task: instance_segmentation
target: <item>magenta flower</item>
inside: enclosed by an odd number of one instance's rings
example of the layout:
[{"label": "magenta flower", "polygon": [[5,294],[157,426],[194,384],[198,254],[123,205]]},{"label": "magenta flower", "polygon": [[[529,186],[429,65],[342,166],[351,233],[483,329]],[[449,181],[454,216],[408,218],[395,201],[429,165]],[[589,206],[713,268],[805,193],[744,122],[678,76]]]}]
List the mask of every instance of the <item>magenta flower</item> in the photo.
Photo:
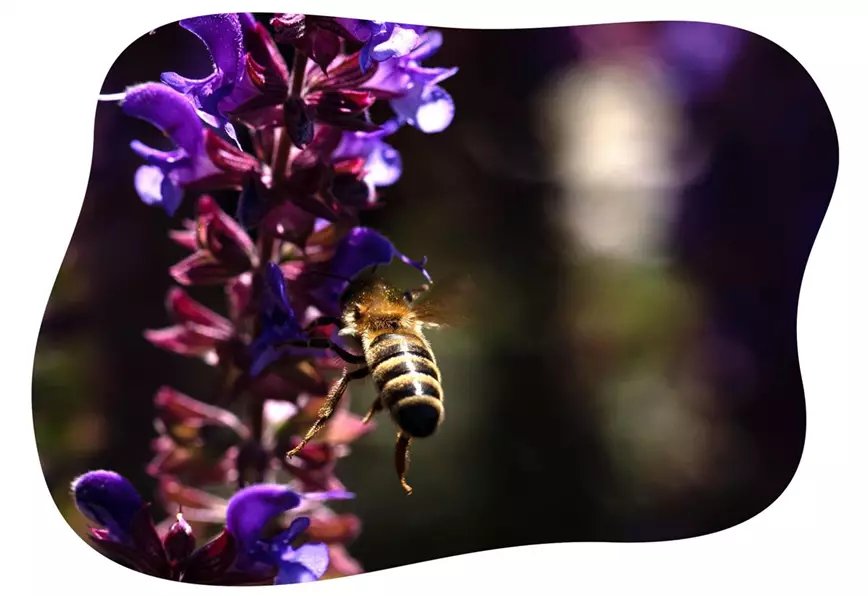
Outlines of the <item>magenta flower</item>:
[{"label": "magenta flower", "polygon": [[135,187],[142,201],[149,205],[159,205],[172,216],[180,205],[186,188],[239,188],[247,173],[258,168],[257,160],[233,147],[204,128],[195,108],[185,97],[168,86],[158,83],[146,83],[127,89],[121,102],[122,109],[127,115],[147,121],[168,136],[176,147],[167,151],[150,147],[137,140],[132,141],[131,147],[147,164],[139,167],[135,175]]},{"label": "magenta flower", "polygon": [[159,434],[152,445],[155,456],[147,467],[148,474],[155,477],[172,476],[184,481],[200,485],[211,485],[230,482],[236,479],[236,460],[241,444],[250,438],[249,429],[239,418],[227,410],[194,399],[170,387],[164,386],[159,389],[154,398],[154,404],[157,414],[154,424]]},{"label": "magenta flower", "polygon": [[186,230],[176,231],[170,235],[176,243],[194,252],[172,267],[171,275],[179,284],[186,285],[218,284],[226,282],[248,271],[257,265],[259,258],[254,244],[244,229],[231,217],[223,211],[210,195],[201,195],[198,200],[195,220],[185,222]]},{"label": "magenta flower", "polygon": [[333,61],[341,51],[341,37],[348,37],[349,33],[341,27],[335,18],[291,13],[281,13],[271,19],[270,23],[274,29],[274,36],[276,41],[293,45],[295,49],[311,59],[325,73]]},{"label": "magenta flower", "polygon": [[196,357],[211,365],[216,364],[221,356],[228,348],[235,335],[233,327],[230,321],[191,298],[185,291],[178,287],[172,287],[166,296],[166,308],[173,321],[173,325],[161,329],[145,330],[144,335],[147,340],[159,348],[185,356]]}]

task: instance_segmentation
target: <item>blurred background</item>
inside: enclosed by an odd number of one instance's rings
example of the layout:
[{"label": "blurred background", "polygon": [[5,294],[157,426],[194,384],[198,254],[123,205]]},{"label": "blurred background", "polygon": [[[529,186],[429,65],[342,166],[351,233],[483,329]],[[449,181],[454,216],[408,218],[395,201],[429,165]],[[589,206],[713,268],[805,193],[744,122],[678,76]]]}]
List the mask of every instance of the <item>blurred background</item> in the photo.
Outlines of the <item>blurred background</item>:
[{"label": "blurred background", "polygon": [[[658,541],[696,536],[732,527],[763,511],[784,491],[799,464],[805,432],[805,408],[796,347],[796,314],[802,273],[834,188],[838,158],[834,124],[819,89],[795,59],[771,41],[739,30],[699,23],[638,23],[520,31],[444,30],[444,47],[425,65],[461,67],[444,85],[456,101],[457,115],[448,131],[430,137],[409,128],[390,139],[403,156],[404,175],[383,193],[387,208],[368,214],[365,223],[383,231],[409,256],[428,255],[434,279],[470,274],[481,298],[467,328],[431,333],[447,385],[447,422],[436,437],[413,446],[412,499],[397,488],[391,461],[394,434],[386,419],[339,464],[338,477],[359,496],[339,509],[360,515],[364,530],[349,550],[369,571],[485,549],[560,541]],[[48,486],[71,527],[83,535],[86,527],[67,496],[70,480],[90,468],[120,471],[148,493],[156,484],[143,470],[151,457],[153,394],[164,383],[205,400],[215,372],[203,363],[161,351],[144,341],[141,330],[169,324],[163,301],[171,282],[166,269],[184,255],[166,236],[191,210],[191,200],[173,221],[137,200],[131,181],[138,160],[127,147],[131,139],[153,140],[156,131],[105,103],[96,108],[92,173],[77,228],[47,308],[36,355],[33,397],[36,436]],[[112,93],[170,70],[206,74],[209,58],[197,39],[173,24],[141,37],[120,55],[101,90]],[[370,383],[353,393],[353,410],[363,414],[372,396]],[[195,298],[222,310],[219,294]],[[416,280],[396,265],[395,279]]]}]

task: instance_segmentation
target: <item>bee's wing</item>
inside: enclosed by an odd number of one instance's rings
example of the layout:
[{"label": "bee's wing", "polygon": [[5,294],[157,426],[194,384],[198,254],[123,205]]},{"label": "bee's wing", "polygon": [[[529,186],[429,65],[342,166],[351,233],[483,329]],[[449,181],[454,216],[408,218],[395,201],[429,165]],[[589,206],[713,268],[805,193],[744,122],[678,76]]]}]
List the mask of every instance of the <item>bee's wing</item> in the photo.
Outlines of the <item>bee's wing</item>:
[{"label": "bee's wing", "polygon": [[469,276],[465,276],[431,284],[430,289],[419,297],[413,307],[414,314],[418,320],[428,327],[450,327],[461,326],[468,322],[470,308],[476,293],[476,288]]}]

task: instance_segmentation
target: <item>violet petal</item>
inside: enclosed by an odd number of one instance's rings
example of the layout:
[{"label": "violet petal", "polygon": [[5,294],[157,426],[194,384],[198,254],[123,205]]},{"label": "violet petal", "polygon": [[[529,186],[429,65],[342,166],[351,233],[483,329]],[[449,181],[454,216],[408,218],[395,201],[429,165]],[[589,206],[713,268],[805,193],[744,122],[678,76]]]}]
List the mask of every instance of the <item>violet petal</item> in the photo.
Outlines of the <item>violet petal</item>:
[{"label": "violet petal", "polygon": [[382,62],[391,58],[404,56],[410,53],[420,42],[420,37],[418,33],[412,29],[398,25],[394,25],[388,38],[379,43],[372,48],[370,54],[372,59],[378,62]]},{"label": "violet petal", "polygon": [[369,39],[377,27],[373,21],[347,18],[335,18],[336,22],[350,34],[356,41],[365,42]]},{"label": "violet petal", "polygon": [[402,261],[418,269],[430,283],[431,279],[424,267],[426,261],[415,262],[399,252],[390,241],[373,229],[361,227],[356,227],[341,241],[332,260],[330,273],[350,280],[369,267],[388,264],[396,257]]},{"label": "violet petal", "polygon": [[382,140],[386,136],[398,128],[397,121],[389,121],[383,125],[382,129],[373,133],[359,132],[344,132],[339,145],[331,155],[336,162],[344,159],[360,157],[366,159],[365,170],[365,180],[377,187],[383,187],[395,184],[402,174],[402,158],[396,149]]},{"label": "violet petal", "polygon": [[197,17],[181,20],[179,24],[202,40],[209,52],[216,69],[225,75],[224,82],[234,81],[239,73],[244,53],[242,26],[238,15],[234,13],[225,13]]},{"label": "violet petal", "polygon": [[129,89],[120,104],[125,114],[148,122],[163,132],[193,160],[203,151],[203,125],[194,107],[181,93],[162,83],[145,83]]},{"label": "violet petal", "polygon": [[300,563],[290,562],[281,563],[275,581],[275,585],[279,585],[296,584],[317,581],[319,578],[309,569]]},{"label": "violet petal", "polygon": [[115,472],[106,470],[96,470],[85,473],[74,480],[71,487],[75,504],[79,511],[91,521],[108,530],[110,539],[123,543],[129,540],[134,518],[145,504],[141,496],[129,480]]},{"label": "violet petal", "polygon": [[448,128],[454,118],[455,110],[454,102],[449,93],[439,86],[426,87],[418,96],[409,95],[392,101],[391,105],[396,114],[410,125],[427,134],[438,133]]},{"label": "violet petal", "polygon": [[158,166],[144,165],[137,169],[134,178],[134,186],[142,201],[148,205],[159,205],[170,217],[175,214],[183,199],[183,192],[179,185],[170,177],[164,174]]},{"label": "violet petal", "polygon": [[302,583],[319,579],[329,567],[329,551],[327,545],[320,543],[307,543],[296,549],[289,549],[281,556],[276,584],[289,584]]},{"label": "violet petal", "polygon": [[421,34],[418,42],[414,49],[407,55],[410,59],[418,62],[428,58],[439,50],[443,41],[443,37],[441,32],[434,30],[430,30]]},{"label": "violet petal", "polygon": [[236,493],[229,501],[226,512],[226,527],[239,544],[239,557],[244,558],[253,556],[257,549],[257,543],[260,539],[262,531],[270,520],[279,515],[298,506],[301,502],[301,496],[282,485],[272,484],[260,484],[248,486]]}]

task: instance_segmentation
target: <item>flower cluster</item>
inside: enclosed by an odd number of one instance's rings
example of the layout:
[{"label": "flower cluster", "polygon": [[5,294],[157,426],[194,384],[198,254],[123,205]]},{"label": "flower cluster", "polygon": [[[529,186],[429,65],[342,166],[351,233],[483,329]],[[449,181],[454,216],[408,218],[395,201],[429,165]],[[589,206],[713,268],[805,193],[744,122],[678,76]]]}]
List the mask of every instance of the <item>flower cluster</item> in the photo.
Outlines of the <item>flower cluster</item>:
[{"label": "flower cluster", "polygon": [[[402,174],[401,156],[387,139],[402,128],[428,134],[446,130],[454,116],[453,99],[442,86],[458,69],[422,66],[441,47],[441,33],[416,25],[279,13],[264,23],[245,12],[185,19],[178,24],[200,40],[211,56],[211,74],[198,80],[173,72],[101,99],[117,102],[126,115],[149,122],[170,140],[170,148],[152,147],[136,139],[130,147],[143,160],[132,180],[141,201],[174,217],[186,203],[190,213],[168,236],[188,254],[168,270],[172,283],[166,298],[169,324],[143,333],[155,347],[204,362],[215,370],[215,392],[202,401],[165,385],[156,392],[154,456],[146,471],[157,480],[157,502],[171,516],[154,526],[150,507],[126,479],[110,471],[88,472],[73,483],[73,493],[80,511],[97,526],[90,535],[98,550],[142,572],[178,581],[218,584],[295,583],[362,571],[345,547],[362,528],[358,517],[334,512],[326,502],[352,496],[334,474],[336,461],[349,453],[349,445],[374,427],[349,411],[346,397],[321,434],[289,460],[285,457],[315,419],[337,366],[332,350],[342,349],[334,318],[339,315],[339,299],[348,282],[371,267],[400,261],[415,268],[430,282],[425,259],[411,260],[378,231],[361,225],[363,211],[381,206],[382,189],[396,183]],[[192,298],[196,287],[222,286],[226,312],[218,313]],[[217,535],[197,549],[190,522],[219,527]],[[381,102],[391,115],[376,123],[371,108]],[[272,537],[264,530],[271,522],[280,527]],[[222,196],[236,197],[225,205]]]},{"label": "flower cluster", "polygon": [[[73,497],[78,508],[96,527],[90,530],[89,539],[99,551],[127,567],[161,578],[190,583],[229,585],[261,585],[312,581],[323,575],[329,562],[327,546],[321,542],[306,542],[299,546],[293,546],[311,522],[305,517],[295,517],[286,529],[272,536],[267,535],[266,526],[272,520],[300,506],[306,496],[279,485],[261,484],[242,489],[234,495],[225,508],[225,526],[217,536],[198,547],[193,530],[180,510],[171,526],[160,535],[150,516],[150,506],[127,479],[113,471],[97,470],[78,477],[72,484]],[[343,498],[351,494],[335,491],[315,498]]]}]

